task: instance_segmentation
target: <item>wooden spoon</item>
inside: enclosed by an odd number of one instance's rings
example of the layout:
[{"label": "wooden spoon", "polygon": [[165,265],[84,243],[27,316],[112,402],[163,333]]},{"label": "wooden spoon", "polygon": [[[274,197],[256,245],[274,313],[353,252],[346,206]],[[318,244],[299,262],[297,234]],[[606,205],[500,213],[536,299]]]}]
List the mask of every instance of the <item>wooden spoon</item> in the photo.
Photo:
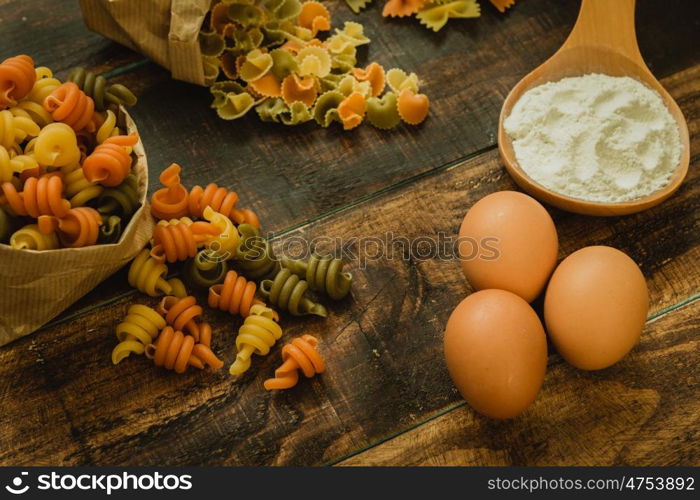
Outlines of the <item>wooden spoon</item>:
[{"label": "wooden spoon", "polygon": [[[638,48],[635,31],[634,18],[635,0],[583,0],[577,21],[571,33],[560,49],[540,66],[523,78],[511,91],[505,100],[500,114],[498,135],[499,151],[509,173],[521,188],[538,199],[564,210],[583,214],[608,216],[628,214],[644,210],[664,201],[678,189],[687,173],[689,162],[689,136],[686,122],[678,105],[652,74],[644,62]],[[678,123],[683,149],[679,164],[669,183],[664,188],[639,199],[618,203],[602,203],[581,200],[557,193],[535,182],[518,165],[510,139],[504,130],[503,123],[522,94],[535,86],[567,77],[584,75],[590,73],[600,73],[612,76],[628,76],[636,79],[659,93],[671,114]]]}]

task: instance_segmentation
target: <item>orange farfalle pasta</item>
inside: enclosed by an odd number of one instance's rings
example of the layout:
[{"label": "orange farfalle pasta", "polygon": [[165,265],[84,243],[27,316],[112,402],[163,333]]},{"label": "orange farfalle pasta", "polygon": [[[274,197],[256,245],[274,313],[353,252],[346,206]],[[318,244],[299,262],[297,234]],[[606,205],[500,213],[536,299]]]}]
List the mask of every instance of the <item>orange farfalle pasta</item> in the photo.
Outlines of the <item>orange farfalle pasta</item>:
[{"label": "orange farfalle pasta", "polygon": [[384,68],[376,62],[371,62],[365,69],[359,68],[353,68],[353,75],[355,79],[361,82],[364,81],[368,81],[372,89],[372,96],[378,96],[384,90],[386,81]]},{"label": "orange farfalle pasta", "polygon": [[257,216],[253,211],[246,209],[238,209],[236,206],[239,198],[237,193],[212,183],[203,188],[197,185],[193,187],[189,194],[188,200],[189,216],[201,218],[207,206],[209,206],[215,211],[229,218],[237,224],[247,223],[257,228],[261,227]]},{"label": "orange farfalle pasta", "polygon": [[114,136],[107,139],[101,144],[97,146],[93,152],[85,159],[82,166],[85,177],[89,182],[96,182],[107,187],[114,187],[120,185],[129,174],[131,170],[132,159],[130,155],[130,148],[134,146],[139,139],[135,132],[127,136]]},{"label": "orange farfalle pasta", "polygon": [[364,118],[366,111],[366,101],[364,96],[358,92],[354,92],[340,103],[337,109],[338,110],[338,114],[343,124],[343,129],[348,130],[353,129],[361,124]]},{"label": "orange farfalle pasta", "polygon": [[151,198],[151,214],[158,219],[167,219],[184,217],[188,215],[188,200],[189,196],[187,190],[180,182],[180,177],[181,167],[177,164],[173,163],[160,174],[159,180],[165,187],[154,192]]},{"label": "orange farfalle pasta", "polygon": [[99,227],[102,223],[101,215],[95,209],[88,207],[77,207],[70,210],[66,215],[59,218],[55,216],[43,215],[38,218],[38,226],[40,231],[44,234],[48,234],[57,233],[59,240],[64,247],[75,248],[87,246],[96,244],[99,234]]},{"label": "orange farfalle pasta", "polygon": [[153,239],[154,245],[151,251],[151,256],[158,261],[162,262],[166,261],[171,263],[184,260],[195,256],[200,245],[218,235],[220,231],[217,227],[207,222],[199,221],[191,224],[187,224],[183,222],[179,222],[175,224],[157,225],[153,231]]},{"label": "orange farfalle pasta", "polygon": [[264,76],[254,81],[248,83],[248,87],[254,91],[258,95],[264,97],[281,97],[281,82],[271,73],[269,73]]},{"label": "orange farfalle pasta", "polygon": [[15,214],[21,216],[29,216],[37,218],[41,215],[53,215],[59,217],[65,216],[71,208],[69,201],[63,198],[63,181],[59,175],[47,174],[38,178],[34,177],[27,178],[21,192],[17,192],[13,183],[9,182],[2,183],[3,198]]},{"label": "orange farfalle pasta", "polygon": [[429,98],[424,94],[416,94],[410,89],[403,89],[398,96],[397,104],[398,112],[402,120],[407,123],[412,125],[416,125],[424,121],[428,114],[429,110]]},{"label": "orange farfalle pasta", "polygon": [[226,27],[232,24],[231,20],[228,16],[228,4],[221,2],[223,3],[218,3],[212,8],[210,21],[212,29],[219,33],[223,33]]},{"label": "orange farfalle pasta", "polygon": [[218,309],[229,313],[233,315],[240,315],[245,318],[250,315],[250,309],[255,304],[265,305],[262,301],[255,298],[255,294],[257,287],[255,283],[251,281],[231,270],[227,274],[223,283],[209,287],[208,303],[211,308]]},{"label": "orange farfalle pasta", "polygon": [[491,3],[502,13],[504,13],[506,9],[511,7],[515,2],[515,0],[490,0]]},{"label": "orange farfalle pasta", "polygon": [[145,351],[146,356],[154,361],[154,364],[179,373],[184,373],[189,365],[202,369],[207,363],[213,370],[218,370],[223,366],[223,362],[213,353],[209,347],[201,343],[196,343],[193,337],[189,335],[185,335],[180,331],[176,331],[170,326],[166,326],[159,335],[155,344],[147,344]]},{"label": "orange farfalle pasta", "polygon": [[282,352],[283,363],[275,372],[275,377],[265,381],[264,386],[266,390],[280,389],[287,389],[296,385],[298,381],[298,370],[302,371],[305,377],[309,378],[325,371],[325,364],[322,358],[315,349],[319,341],[314,337],[310,335],[304,335],[294,339],[289,343],[283,347]]},{"label": "orange farfalle pasta", "polygon": [[316,99],[318,93],[314,77],[299,78],[296,74],[290,74],[282,81],[282,96],[286,104],[290,105],[294,102],[303,102],[307,107],[311,107]]},{"label": "orange farfalle pasta", "polygon": [[36,74],[32,58],[26,55],[18,55],[4,60],[0,65],[0,111],[9,105],[14,105],[18,101],[26,96],[32,89],[36,80]]},{"label": "orange farfalle pasta", "polygon": [[385,4],[382,13],[383,17],[405,17],[417,13],[425,4],[427,0],[388,0]]},{"label": "orange farfalle pasta", "polygon": [[95,125],[93,121],[94,107],[95,107],[93,99],[88,96],[73,82],[65,82],[51,93],[45,100],[43,104],[44,108],[51,113],[54,120],[68,125],[76,131],[86,128],[91,131],[94,131]]},{"label": "orange farfalle pasta", "polygon": [[302,4],[300,13],[298,17],[298,24],[302,27],[311,30],[312,36],[316,36],[319,31],[326,31],[330,30],[330,14],[327,8],[317,1],[307,1]]}]

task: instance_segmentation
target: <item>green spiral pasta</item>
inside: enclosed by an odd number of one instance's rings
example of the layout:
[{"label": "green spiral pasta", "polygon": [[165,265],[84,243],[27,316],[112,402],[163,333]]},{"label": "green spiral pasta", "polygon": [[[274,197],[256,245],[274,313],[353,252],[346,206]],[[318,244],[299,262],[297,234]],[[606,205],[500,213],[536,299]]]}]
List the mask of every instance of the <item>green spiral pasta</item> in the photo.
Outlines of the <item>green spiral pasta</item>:
[{"label": "green spiral pasta", "polygon": [[330,256],[321,257],[313,253],[307,261],[295,260],[284,258],[282,260],[282,267],[289,269],[292,273],[305,279],[309,284],[311,290],[327,294],[332,300],[341,300],[349,293],[352,281],[352,275],[348,272],[343,272],[343,263],[341,259],[333,258]]},{"label": "green spiral pasta", "polygon": [[188,259],[183,266],[183,278],[188,287],[195,290],[202,291],[207,290],[209,287],[223,282],[229,269],[227,262],[209,257],[207,250],[202,250],[195,255],[195,257]]},{"label": "green spiral pasta", "polygon": [[122,233],[122,228],[121,217],[114,215],[103,215],[102,218],[103,223],[100,227],[100,230],[98,238],[98,243],[103,244],[110,244],[118,242]]},{"label": "green spiral pasta", "polygon": [[138,189],[138,182],[135,175],[132,172],[119,186],[104,189],[100,195],[97,202],[98,211],[104,215],[118,215],[124,218],[131,216],[137,209],[140,205]]},{"label": "green spiral pasta", "polygon": [[105,78],[92,72],[88,71],[81,67],[76,67],[70,73],[67,80],[76,84],[84,92],[94,100],[95,104],[95,108],[99,111],[103,111],[111,104],[118,105],[133,106],[137,101],[136,97],[126,86],[119,84],[108,84]]},{"label": "green spiral pasta", "polygon": [[310,287],[307,281],[301,279],[286,268],[282,268],[277,274],[273,280],[267,279],[262,281],[260,287],[260,292],[271,304],[288,311],[293,315],[297,316],[308,315],[316,315],[322,317],[327,317],[327,312],[324,306],[314,302],[306,296],[306,290]]},{"label": "green spiral pasta", "polygon": [[261,237],[258,230],[250,224],[239,224],[238,229],[241,236],[241,240],[234,257],[235,263],[235,267],[244,275],[248,278],[254,280],[260,280],[274,277],[280,269],[280,264],[273,252],[270,243],[265,238]]}]

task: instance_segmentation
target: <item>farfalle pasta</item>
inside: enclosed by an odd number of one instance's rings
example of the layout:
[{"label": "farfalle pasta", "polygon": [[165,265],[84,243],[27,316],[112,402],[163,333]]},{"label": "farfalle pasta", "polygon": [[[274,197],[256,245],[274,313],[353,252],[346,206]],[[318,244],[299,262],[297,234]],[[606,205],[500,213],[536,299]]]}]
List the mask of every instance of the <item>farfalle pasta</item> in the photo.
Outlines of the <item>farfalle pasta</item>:
[{"label": "farfalle pasta", "polygon": [[[212,3],[211,12],[199,35],[199,42],[207,78],[219,79],[209,87],[213,98],[212,107],[222,119],[231,120],[243,117],[254,108],[261,120],[289,125],[301,124],[313,120],[325,128],[338,121],[345,130],[354,129],[364,121],[363,102],[372,97],[380,97],[385,87],[385,74],[382,66],[374,61],[363,67],[358,66],[357,47],[369,43],[362,26],[354,22],[345,22],[342,28],[332,28],[330,14],[324,4],[314,0],[302,2],[298,0],[234,1],[226,0]],[[422,0],[393,0],[395,4],[413,11],[424,4]],[[360,1],[352,4],[359,9],[367,2]],[[389,120],[377,120],[385,127]]]}]

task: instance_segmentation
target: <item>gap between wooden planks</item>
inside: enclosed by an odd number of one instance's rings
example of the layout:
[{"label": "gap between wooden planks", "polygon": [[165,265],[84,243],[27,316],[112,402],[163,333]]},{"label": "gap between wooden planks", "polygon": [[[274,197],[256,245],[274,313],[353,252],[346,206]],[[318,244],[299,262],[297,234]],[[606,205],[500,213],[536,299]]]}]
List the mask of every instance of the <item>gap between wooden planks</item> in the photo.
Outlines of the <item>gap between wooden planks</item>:
[{"label": "gap between wooden planks", "polygon": [[[0,431],[0,463],[17,465],[35,463],[62,464],[312,464],[333,461],[425,420],[427,416],[460,400],[444,368],[441,350],[442,329],[450,311],[470,291],[456,262],[380,260],[361,270],[351,263],[355,279],[351,299],[332,307],[328,320],[285,319],[286,337],[305,332],[318,335],[329,367],[328,372],[283,393],[266,393],[260,385],[279,363],[279,346],[267,358],[256,358],[248,375],[235,384],[227,374],[193,373],[180,377],[153,368],[145,358],[128,359],[114,368],[108,356],[114,344],[113,329],[133,301],[132,297],[0,349],[0,377],[5,405]],[[630,254],[641,266],[648,280],[655,313],[692,296],[700,287],[696,263],[700,257],[697,238],[698,174],[696,153],[689,178],[677,194],[662,205],[644,213],[621,218],[591,218],[553,211],[561,242],[561,257],[587,244],[610,244]],[[500,165],[495,150],[474,159],[295,230],[274,243],[278,249],[292,236],[371,236],[391,231],[412,238],[439,233],[455,234],[465,210],[484,194],[514,186]],[[537,447],[556,445],[557,433],[543,434],[538,413],[526,413],[512,428],[507,441],[513,446],[509,456],[515,464],[538,460]],[[571,425],[562,432],[599,422],[608,440],[615,427],[601,425],[609,404],[622,411],[639,409],[637,400],[601,401],[601,407],[591,407],[595,399],[566,399],[556,419]],[[689,120],[694,152],[700,143],[697,86],[700,66],[671,77],[664,82],[679,101]],[[218,313],[206,311],[215,329],[215,347],[229,363],[234,358],[234,332],[240,322]],[[496,440],[505,427],[490,424],[480,427],[485,437]],[[622,384],[619,373],[607,371],[592,377],[613,384]],[[560,387],[556,366],[544,386]],[[653,372],[677,371],[679,366],[659,364]],[[585,386],[586,378],[579,374],[573,378]],[[658,446],[669,446],[661,433]]]}]

